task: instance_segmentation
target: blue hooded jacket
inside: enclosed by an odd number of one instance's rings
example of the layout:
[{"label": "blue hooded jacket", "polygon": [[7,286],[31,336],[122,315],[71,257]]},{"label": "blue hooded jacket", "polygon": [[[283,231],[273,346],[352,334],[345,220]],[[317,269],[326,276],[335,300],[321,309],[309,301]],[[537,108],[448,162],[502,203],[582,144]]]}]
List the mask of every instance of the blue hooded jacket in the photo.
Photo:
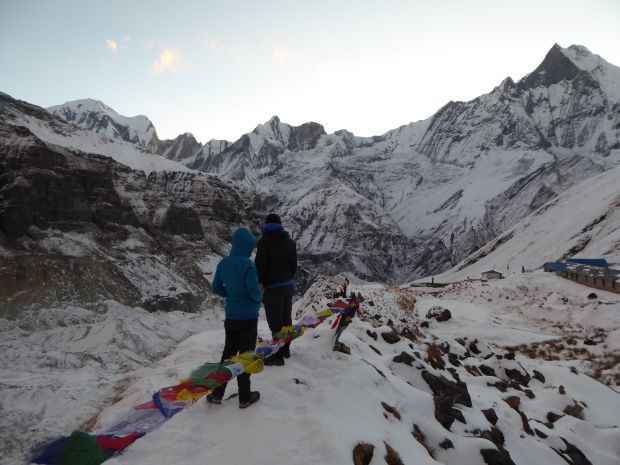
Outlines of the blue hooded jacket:
[{"label": "blue hooded jacket", "polygon": [[244,320],[257,319],[262,298],[262,293],[258,279],[255,265],[250,257],[257,240],[255,236],[246,228],[238,228],[233,235],[231,253],[219,262],[213,279],[212,288],[215,294],[226,297],[225,315],[227,320]]}]

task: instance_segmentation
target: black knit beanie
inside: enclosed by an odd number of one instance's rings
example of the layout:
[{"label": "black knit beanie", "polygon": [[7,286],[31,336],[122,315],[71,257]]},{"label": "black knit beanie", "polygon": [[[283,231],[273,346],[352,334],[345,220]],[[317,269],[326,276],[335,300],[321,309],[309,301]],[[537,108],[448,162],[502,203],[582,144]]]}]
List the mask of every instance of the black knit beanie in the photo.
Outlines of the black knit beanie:
[{"label": "black knit beanie", "polygon": [[265,219],[266,224],[273,223],[282,224],[280,217],[276,214],[275,213],[271,213],[267,215],[266,220]]}]

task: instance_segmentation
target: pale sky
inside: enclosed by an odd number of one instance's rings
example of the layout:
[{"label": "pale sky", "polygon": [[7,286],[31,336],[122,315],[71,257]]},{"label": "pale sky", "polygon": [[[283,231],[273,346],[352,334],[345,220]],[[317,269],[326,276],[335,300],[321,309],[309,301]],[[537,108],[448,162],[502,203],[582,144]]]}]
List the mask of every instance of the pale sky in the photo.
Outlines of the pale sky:
[{"label": "pale sky", "polygon": [[323,124],[328,132],[345,128],[360,136],[378,135],[409,122],[427,118],[450,100],[469,100],[494,89],[507,75],[517,80],[537,66],[554,43],[583,45],[612,63],[620,66],[620,0],[522,0],[346,1],[330,0],[166,1],[0,0],[0,92],[45,107],[81,98],[97,98],[124,116],[148,115],[162,140],[190,131],[203,143],[212,138],[234,140],[274,115],[295,126],[311,120]]}]

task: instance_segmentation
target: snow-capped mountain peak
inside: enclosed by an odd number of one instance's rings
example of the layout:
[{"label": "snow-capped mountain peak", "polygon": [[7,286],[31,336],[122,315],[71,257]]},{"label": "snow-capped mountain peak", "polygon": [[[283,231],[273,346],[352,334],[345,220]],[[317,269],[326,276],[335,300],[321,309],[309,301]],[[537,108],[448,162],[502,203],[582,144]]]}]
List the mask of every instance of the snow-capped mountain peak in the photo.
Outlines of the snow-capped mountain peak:
[{"label": "snow-capped mountain peak", "polygon": [[141,115],[130,117],[123,116],[102,102],[98,100],[88,98],[67,102],[62,105],[53,106],[46,109],[52,114],[78,126],[113,138],[118,138],[135,144],[147,150],[155,152],[159,141],[153,124],[148,117]]},{"label": "snow-capped mountain peak", "polygon": [[601,57],[589,51],[584,45],[572,45],[564,49],[556,43],[549,51],[540,65],[531,73],[518,83],[521,89],[528,89],[543,86],[547,87],[565,80],[572,80],[579,75],[588,85],[600,87],[605,93],[608,99],[613,103],[620,100],[620,94],[617,89],[620,84],[620,68],[609,63]]},{"label": "snow-capped mountain peak", "polygon": [[[379,243],[386,257],[414,241],[416,250],[404,253],[423,267],[414,271],[421,276],[434,273],[450,263],[456,264],[545,203],[578,182],[615,166],[620,158],[620,69],[580,46],[562,47],[555,43],[535,70],[519,80],[508,77],[490,92],[467,102],[451,101],[426,120],[406,125],[376,137],[358,137],[345,129],[327,135],[316,122],[294,127],[273,118],[219,151],[211,144],[185,163],[191,168],[220,174],[240,181],[264,193],[271,206],[285,213],[284,218],[304,251],[324,256],[329,243],[335,258],[343,254],[341,237],[346,237],[347,253],[352,254],[352,243],[360,244],[372,237],[369,247],[362,247],[356,260],[370,266],[367,249],[376,249],[380,237],[378,224],[391,231],[392,225],[350,220],[360,230],[365,228],[365,237],[351,237],[346,226],[334,229],[334,222],[326,219],[325,213],[345,203],[336,192],[348,192],[346,187],[369,201],[375,219],[392,219],[402,233],[399,240]],[[391,279],[400,273],[410,273],[412,269],[406,267],[381,274],[366,273],[365,278]],[[304,241],[302,231],[313,231],[320,241]],[[434,259],[424,256],[430,249]]]}]

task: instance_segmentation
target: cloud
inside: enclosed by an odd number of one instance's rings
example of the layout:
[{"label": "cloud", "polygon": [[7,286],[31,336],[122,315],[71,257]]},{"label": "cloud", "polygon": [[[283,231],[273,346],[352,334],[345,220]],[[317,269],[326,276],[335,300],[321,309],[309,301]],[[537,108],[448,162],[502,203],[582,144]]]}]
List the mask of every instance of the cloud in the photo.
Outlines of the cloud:
[{"label": "cloud", "polygon": [[107,40],[106,41],[106,48],[114,53],[115,53],[119,50],[119,46],[117,42],[113,40],[109,39]]},{"label": "cloud", "polygon": [[163,47],[159,56],[156,61],[151,64],[151,71],[156,74],[169,73],[173,73],[190,69],[192,67],[187,63],[176,49],[169,47]]},{"label": "cloud", "polygon": [[121,50],[127,49],[129,44],[133,37],[129,36],[125,36],[127,37],[124,37],[121,43],[111,39],[107,39],[106,42],[106,48],[113,53],[117,53]]},{"label": "cloud", "polygon": [[276,46],[273,50],[273,56],[281,63],[286,63],[297,55],[291,51],[291,49],[285,46]]}]

